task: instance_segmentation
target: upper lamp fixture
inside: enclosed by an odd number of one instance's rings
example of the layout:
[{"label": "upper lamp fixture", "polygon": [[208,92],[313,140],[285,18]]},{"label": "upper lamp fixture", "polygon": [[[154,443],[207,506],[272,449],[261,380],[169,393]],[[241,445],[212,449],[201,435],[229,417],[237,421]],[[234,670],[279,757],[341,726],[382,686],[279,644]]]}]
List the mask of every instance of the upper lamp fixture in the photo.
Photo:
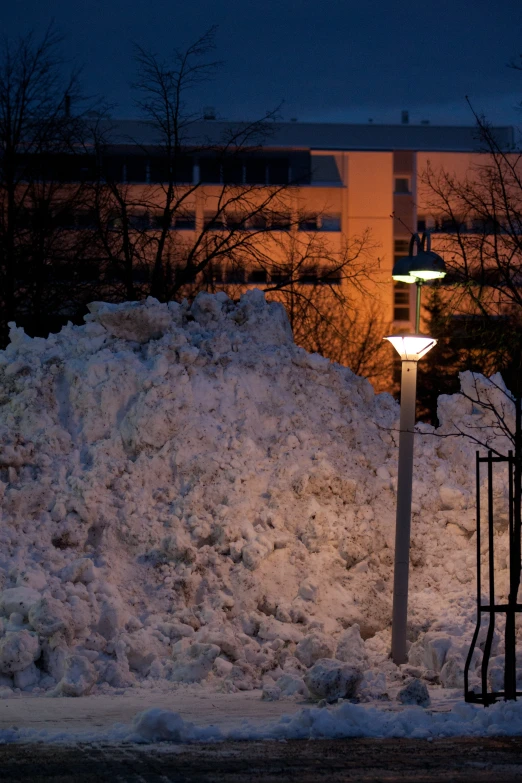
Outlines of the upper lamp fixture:
[{"label": "upper lamp fixture", "polygon": [[[441,256],[431,250],[431,236],[429,232],[424,232],[421,239],[418,234],[413,234],[410,241],[408,256],[404,257],[398,259],[393,267],[392,276],[394,280],[410,284],[415,283],[421,284],[427,281],[442,278],[446,275],[446,266]],[[416,255],[413,254],[415,246],[418,249]]]},{"label": "upper lamp fixture", "polygon": [[[431,236],[430,232],[424,232],[421,239],[417,233],[412,235],[409,247],[409,255],[398,259],[393,267],[392,276],[395,281],[411,284],[415,283],[417,287],[416,300],[415,332],[419,334],[420,328],[421,298],[421,286],[428,281],[443,278],[446,274],[446,266],[441,256],[431,250]],[[418,252],[413,256],[414,247]]]},{"label": "upper lamp fixture", "polygon": [[426,355],[431,348],[438,342],[430,336],[405,334],[406,335],[395,335],[384,338],[392,344],[399,354],[402,361],[419,361],[422,357]]}]

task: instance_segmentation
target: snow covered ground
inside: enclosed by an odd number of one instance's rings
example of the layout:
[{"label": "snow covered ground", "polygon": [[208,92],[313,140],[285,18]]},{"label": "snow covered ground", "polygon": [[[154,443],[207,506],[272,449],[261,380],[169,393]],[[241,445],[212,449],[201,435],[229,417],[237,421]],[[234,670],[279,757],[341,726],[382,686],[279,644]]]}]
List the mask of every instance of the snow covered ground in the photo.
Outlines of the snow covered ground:
[{"label": "snow covered ground", "polygon": [[[326,725],[358,726],[357,731],[400,731],[385,722],[403,720],[386,699],[410,684],[415,692],[402,701],[426,703],[425,688],[462,689],[463,664],[474,626],[475,508],[474,445],[464,437],[444,437],[459,428],[486,427],[501,449],[507,446],[493,429],[487,412],[459,395],[439,400],[440,431],[419,425],[415,456],[410,599],[411,646],[408,665],[396,667],[389,657],[399,407],[389,395],[375,395],[370,384],[343,367],[295,347],[283,308],[253,289],[235,304],[224,295],[199,295],[192,306],[152,301],[115,306],[94,302],[84,327],[69,326],[47,339],[31,339],[13,325],[9,347],[0,356],[0,707],[2,716],[28,700],[53,716],[73,700],[38,698],[44,696],[80,696],[78,703],[138,702],[165,708],[169,697],[152,695],[196,683],[196,689],[248,705],[251,692],[262,715],[275,719],[296,706],[287,698],[361,701],[309,712],[265,729],[271,737],[287,730],[319,735]],[[496,537],[499,594],[506,590],[507,539],[501,510]],[[491,721],[461,706],[452,724],[487,731]],[[498,631],[489,677],[496,685],[503,674]],[[155,719],[166,722],[167,735],[178,718],[149,716],[133,732],[145,737]],[[485,712],[505,725],[519,726],[503,705]],[[494,494],[500,511],[508,496],[505,477],[497,475]],[[484,379],[478,379],[485,394],[500,396],[508,418],[512,415],[506,396]],[[419,724],[443,719],[415,706]],[[470,397],[477,391],[466,373],[461,380]],[[137,709],[134,705],[126,721],[126,733]],[[473,669],[481,664],[478,649]]]},{"label": "snow covered ground", "polygon": [[512,736],[522,734],[522,704],[499,704],[487,709],[464,704],[458,691],[433,691],[430,708],[400,706],[396,701],[361,704],[343,703],[339,705],[317,707],[300,700],[266,701],[260,691],[246,691],[234,694],[217,693],[200,686],[185,686],[167,693],[158,691],[145,694],[134,689],[123,694],[88,696],[77,699],[41,699],[25,696],[0,702],[0,742],[154,742],[163,741],[186,742],[261,739],[316,739],[332,737],[391,737],[430,738],[460,736]]}]

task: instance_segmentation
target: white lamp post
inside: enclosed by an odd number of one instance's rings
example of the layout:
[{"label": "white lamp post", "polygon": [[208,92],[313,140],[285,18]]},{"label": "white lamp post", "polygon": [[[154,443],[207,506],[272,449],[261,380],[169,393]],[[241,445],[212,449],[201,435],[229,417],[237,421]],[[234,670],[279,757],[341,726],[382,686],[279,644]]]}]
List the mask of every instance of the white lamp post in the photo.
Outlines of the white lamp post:
[{"label": "white lamp post", "polygon": [[[392,275],[395,280],[417,284],[416,334],[395,335],[387,337],[401,357],[401,398],[396,521],[393,609],[392,622],[392,659],[397,665],[407,662],[407,623],[411,513],[417,373],[417,363],[438,342],[431,337],[419,334],[421,285],[427,280],[445,276],[445,266],[441,257],[431,251],[429,234],[424,234],[421,241],[415,233],[410,243],[410,256],[397,260]],[[417,256],[412,255],[416,244]]]},{"label": "white lamp post", "polygon": [[417,372],[417,362],[437,343],[433,338],[419,335],[404,335],[387,337],[402,358],[399,451],[397,491],[395,553],[392,631],[392,659],[397,664],[405,663],[407,659],[406,639],[407,625],[410,538],[415,420]]}]

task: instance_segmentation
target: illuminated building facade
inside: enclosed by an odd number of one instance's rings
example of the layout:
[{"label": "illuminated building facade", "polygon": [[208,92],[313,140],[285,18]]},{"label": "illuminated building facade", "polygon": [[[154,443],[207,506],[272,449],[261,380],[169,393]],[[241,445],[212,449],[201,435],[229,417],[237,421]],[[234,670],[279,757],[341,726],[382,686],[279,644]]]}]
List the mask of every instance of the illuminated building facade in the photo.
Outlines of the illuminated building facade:
[{"label": "illuminated building facade", "polygon": [[[267,140],[255,153],[224,166],[215,155],[200,153],[186,158],[183,177],[188,185],[201,182],[184,214],[176,219],[178,231],[199,231],[214,210],[207,211],[208,204],[217,197],[223,185],[233,182],[271,187],[294,183],[286,195],[288,212],[266,226],[267,235],[291,232],[318,232],[332,250],[368,230],[380,264],[371,293],[378,303],[383,317],[395,331],[410,331],[413,325],[415,293],[411,286],[392,282],[391,273],[395,258],[407,254],[410,232],[427,228],[441,232],[445,228],[430,219],[426,193],[422,186],[422,174],[428,164],[434,169],[444,169],[462,178],[481,157],[480,142],[474,127],[412,125],[403,114],[403,123],[396,125],[354,125],[289,122],[274,125]],[[151,130],[146,124],[135,121],[118,121],[114,126],[121,143],[114,147],[114,162],[120,178],[139,187],[158,180],[159,173],[154,171],[155,162],[142,154],[133,154],[124,139],[134,138],[144,147],[155,142]],[[202,144],[217,148],[231,124],[210,119],[194,126],[191,133]],[[220,272],[222,282],[264,286],[269,282],[266,270],[253,268],[227,281],[226,271]],[[493,129],[500,146],[507,149],[513,146],[513,128],[498,127]],[[303,285],[315,282],[314,270],[310,268],[302,280]]]},{"label": "illuminated building facade", "polygon": [[[113,121],[103,132],[103,143],[88,142],[77,151],[21,156],[19,236],[31,252],[44,228],[52,238],[44,264],[49,297],[65,291],[58,306],[51,304],[58,319],[81,318],[80,308],[93,298],[119,301],[152,295],[164,300],[193,296],[199,290],[225,290],[235,297],[248,287],[260,287],[285,304],[298,343],[350,365],[356,372],[365,373],[365,368],[341,351],[351,340],[356,345],[361,333],[367,355],[374,355],[363,332],[376,311],[373,346],[382,345],[383,334],[413,331],[415,293],[410,286],[392,282],[392,269],[396,258],[407,253],[411,232],[431,228],[442,236],[447,226],[430,213],[430,195],[423,186],[423,173],[429,164],[461,178],[482,158],[475,128],[422,125],[350,125],[289,122],[268,125],[250,141],[247,126],[208,119],[185,127],[186,133],[170,157],[152,125],[135,120]],[[289,299],[317,297],[323,313],[336,313],[335,329],[321,314],[313,328],[323,328],[322,335],[298,333],[299,313],[293,321]],[[511,149],[514,140],[512,128],[492,128],[501,147]],[[353,243],[367,234],[368,248],[352,262]],[[358,289],[350,275],[354,267],[364,274],[372,266],[372,273]],[[161,266],[161,286],[155,286],[155,272]],[[349,258],[348,271],[338,268],[343,258]],[[289,276],[289,268],[297,256],[301,260]],[[230,137],[243,139],[242,145],[230,143]],[[345,291],[349,302],[337,307]],[[232,254],[227,238],[233,233]],[[332,347],[332,333],[336,333],[337,345]],[[159,264],[157,249],[163,247]]]}]

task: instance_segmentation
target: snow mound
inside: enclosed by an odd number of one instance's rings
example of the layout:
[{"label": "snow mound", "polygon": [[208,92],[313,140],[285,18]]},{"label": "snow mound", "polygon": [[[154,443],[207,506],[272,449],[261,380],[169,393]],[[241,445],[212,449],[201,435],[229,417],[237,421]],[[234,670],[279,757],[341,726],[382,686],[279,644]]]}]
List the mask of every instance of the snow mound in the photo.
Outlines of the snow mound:
[{"label": "snow mound", "polygon": [[227,740],[262,740],[317,739],[358,737],[431,739],[435,737],[468,736],[519,736],[522,732],[522,704],[510,702],[494,704],[489,710],[461,702],[447,712],[431,712],[417,706],[394,712],[346,702],[333,708],[305,708],[292,715],[285,715],[277,721],[268,722],[260,726],[246,721],[241,728],[224,730],[217,726],[196,726],[190,722],[183,720],[179,714],[166,710],[155,708],[139,713],[134,719],[132,732],[127,734],[125,740],[141,743],[168,741],[173,742],[213,742]]},{"label": "snow mound", "polygon": [[[12,324],[10,345],[0,355],[0,493],[2,500],[0,539],[0,671],[2,686],[56,694],[79,695],[166,679],[175,682],[214,682],[231,691],[280,685],[280,693],[305,693],[304,677],[321,658],[357,666],[368,689],[375,668],[399,685],[430,670],[433,682],[446,668],[450,685],[461,681],[460,662],[474,622],[473,590],[474,447],[457,438],[437,439],[429,426],[421,427],[416,445],[412,538],[411,621],[414,644],[410,671],[400,671],[387,660],[391,608],[397,454],[398,406],[388,394],[375,395],[370,384],[347,369],[295,346],[284,310],[253,289],[234,304],[225,294],[200,294],[192,304],[161,304],[154,299],[121,305],[92,304],[84,326],[68,326],[46,339],[32,339]],[[461,403],[446,399],[447,422]]]}]

